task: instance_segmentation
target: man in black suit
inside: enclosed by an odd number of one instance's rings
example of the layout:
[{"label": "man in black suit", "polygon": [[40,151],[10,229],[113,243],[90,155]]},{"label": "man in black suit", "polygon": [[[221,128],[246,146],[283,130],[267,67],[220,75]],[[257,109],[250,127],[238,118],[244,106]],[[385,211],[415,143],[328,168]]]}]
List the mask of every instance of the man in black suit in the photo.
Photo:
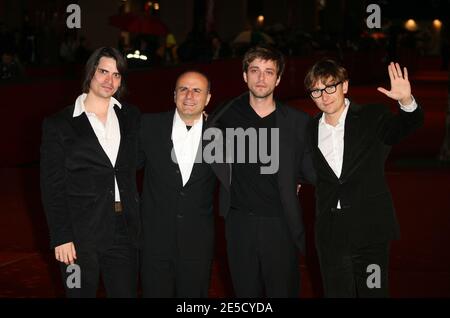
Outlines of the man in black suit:
[{"label": "man in black suit", "polygon": [[317,174],[316,197],[316,242],[326,297],[388,297],[388,269],[389,241],[399,237],[399,232],[392,201],[384,173],[385,160],[392,146],[421,126],[423,122],[423,112],[412,96],[406,68],[402,71],[398,64],[391,63],[388,67],[392,90],[377,88],[381,92],[400,103],[400,111],[395,115],[384,105],[359,105],[344,98],[348,91],[348,79],[347,70],[332,60],[321,60],[310,69],[305,78],[305,86],[314,102],[322,112],[311,121],[310,132],[314,162]]},{"label": "man in black suit", "polygon": [[44,120],[40,162],[42,199],[48,222],[52,247],[55,251],[55,258],[60,261],[67,297],[95,297],[101,273],[108,297],[136,297],[138,268],[137,259],[138,238],[140,229],[139,200],[135,181],[138,148],[137,137],[140,114],[137,108],[120,103],[117,99],[124,89],[123,77],[126,71],[126,63],[121,54],[114,48],[103,47],[96,50],[87,61],[82,93],[72,105]]},{"label": "man in black suit", "polygon": [[297,184],[306,181],[314,183],[315,177],[306,137],[306,129],[310,118],[306,113],[293,109],[274,99],[273,92],[280,82],[284,67],[284,59],[280,52],[270,47],[259,46],[249,49],[243,58],[243,79],[247,83],[249,91],[221,107],[208,118],[209,126],[221,128],[226,134],[226,153],[235,154],[227,156],[227,164],[213,163],[213,168],[221,182],[220,201],[220,212],[225,219],[228,259],[236,297],[298,297],[300,288],[299,251],[305,252],[305,232],[302,217],[302,212],[297,195]]},{"label": "man in black suit", "polygon": [[143,251],[143,259],[141,272],[144,297],[207,297],[213,256],[214,232],[213,197],[216,181],[210,165],[201,160],[204,146],[202,136],[206,126],[203,110],[211,98],[209,79],[203,74],[196,71],[187,71],[178,77],[174,92],[175,110],[165,113],[149,114],[143,115],[140,133],[141,155],[140,161],[145,165],[144,183],[142,197],[142,212],[144,240]]}]

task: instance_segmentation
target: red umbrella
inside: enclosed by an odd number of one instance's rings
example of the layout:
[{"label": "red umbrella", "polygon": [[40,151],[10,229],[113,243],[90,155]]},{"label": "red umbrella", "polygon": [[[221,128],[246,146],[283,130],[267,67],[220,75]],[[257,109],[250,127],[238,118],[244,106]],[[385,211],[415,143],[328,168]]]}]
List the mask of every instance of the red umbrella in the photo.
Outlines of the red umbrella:
[{"label": "red umbrella", "polygon": [[148,14],[142,13],[138,13],[130,12],[109,17],[109,23],[114,26],[119,28],[124,31],[135,33],[147,34],[156,35],[165,35],[168,33],[168,29],[166,25],[156,17]]}]

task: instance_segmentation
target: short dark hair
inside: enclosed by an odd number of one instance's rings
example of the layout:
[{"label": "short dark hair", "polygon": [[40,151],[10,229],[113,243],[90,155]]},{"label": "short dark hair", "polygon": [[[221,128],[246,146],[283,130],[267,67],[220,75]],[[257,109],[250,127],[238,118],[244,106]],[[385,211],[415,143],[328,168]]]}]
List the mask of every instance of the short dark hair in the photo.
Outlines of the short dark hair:
[{"label": "short dark hair", "polygon": [[[203,72],[198,70],[192,69],[182,72],[179,76],[178,76],[175,83],[176,86],[178,82],[181,77],[188,73],[195,73],[199,74],[204,77],[207,81],[207,92],[210,93],[211,87],[211,82],[208,76]],[[176,87],[175,88],[176,90]]]},{"label": "short dark hair", "polygon": [[334,60],[326,58],[319,61],[312,66],[306,75],[304,81],[305,89],[310,90],[318,80],[321,80],[324,84],[330,77],[338,82],[343,82],[348,80],[348,74],[346,69]]},{"label": "short dark hair", "polygon": [[83,93],[88,93],[90,89],[90,84],[93,77],[97,69],[100,59],[103,57],[111,58],[115,60],[117,69],[121,76],[122,77],[120,86],[114,95],[114,97],[119,98],[124,95],[125,91],[126,91],[125,78],[127,70],[127,65],[126,61],[121,53],[116,49],[112,47],[100,47],[92,53],[87,62],[85,68],[85,72],[83,81],[82,88]]},{"label": "short dark hair", "polygon": [[242,62],[243,66],[243,73],[247,73],[249,65],[256,59],[261,59],[266,61],[269,60],[274,61],[277,66],[277,77],[279,77],[283,74],[285,64],[283,55],[280,51],[273,47],[268,45],[259,45],[249,49],[245,54]]}]

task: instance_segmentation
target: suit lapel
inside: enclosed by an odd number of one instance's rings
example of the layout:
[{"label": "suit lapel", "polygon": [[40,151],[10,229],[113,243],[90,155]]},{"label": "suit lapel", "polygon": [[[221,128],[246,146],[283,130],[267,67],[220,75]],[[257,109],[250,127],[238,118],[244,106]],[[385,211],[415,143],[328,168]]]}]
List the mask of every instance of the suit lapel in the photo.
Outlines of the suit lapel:
[{"label": "suit lapel", "polygon": [[318,135],[320,119],[322,115],[322,113],[321,113],[315,117],[312,132],[312,145],[315,156],[318,161],[318,164],[323,168],[324,168],[330,177],[337,179],[337,177],[333,170],[327,161],[322,152],[318,146]]},{"label": "suit lapel", "polygon": [[200,137],[200,141],[198,146],[195,160],[191,173],[190,177],[187,183],[186,182],[186,186],[193,182],[202,176],[202,170],[206,165],[203,164],[203,150],[206,145],[207,144],[203,144],[203,134],[206,128],[206,122],[207,121],[203,120],[202,131],[202,133]]},{"label": "suit lapel", "polygon": [[294,137],[289,130],[289,124],[287,115],[283,105],[277,103],[276,114],[276,126],[279,130],[279,157],[278,182],[279,187],[283,184],[285,169],[287,167],[293,166],[289,163],[289,160],[292,160],[293,153],[290,148],[293,143],[289,140]]},{"label": "suit lapel", "polygon": [[167,154],[170,161],[168,163],[171,168],[169,169],[174,175],[168,180],[174,180],[175,185],[178,187],[183,187],[183,182],[180,168],[178,164],[178,158],[177,160],[172,138],[173,123],[175,111],[170,111],[166,119],[167,121],[162,125],[163,129],[162,134],[162,141],[163,153]]},{"label": "suit lapel", "polygon": [[345,123],[344,146],[343,165],[342,167],[341,178],[344,178],[347,174],[352,165],[351,160],[352,162],[352,156],[354,152],[355,148],[354,148],[357,141],[359,137],[360,127],[359,129],[360,123],[359,116],[355,109],[356,105],[349,105],[349,109],[346,118]]},{"label": "suit lapel", "polygon": [[123,104],[122,109],[115,105],[114,108],[118,121],[120,129],[120,142],[115,166],[121,165],[120,164],[121,159],[123,155],[124,154],[122,154],[124,146],[125,138],[128,132],[128,122],[126,119],[127,111],[124,105]]},{"label": "suit lapel", "polygon": [[89,121],[85,112],[80,115],[76,117],[72,116],[73,112],[73,108],[71,115],[70,120],[75,131],[80,138],[88,143],[90,143],[95,151],[99,154],[106,165],[111,166],[111,163],[107,155],[103,149]]}]

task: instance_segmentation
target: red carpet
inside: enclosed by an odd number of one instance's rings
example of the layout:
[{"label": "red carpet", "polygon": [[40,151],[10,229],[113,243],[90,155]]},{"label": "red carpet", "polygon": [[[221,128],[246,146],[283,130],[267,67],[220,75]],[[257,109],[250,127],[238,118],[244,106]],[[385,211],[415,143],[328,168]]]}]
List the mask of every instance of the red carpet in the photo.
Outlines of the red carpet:
[{"label": "red carpet", "polygon": [[[450,255],[447,250],[450,245],[450,199],[447,188],[450,183],[450,169],[397,168],[395,163],[391,163],[387,174],[396,206],[398,219],[401,226],[401,240],[393,242],[391,250],[391,292],[393,297],[450,297]],[[3,218],[0,228],[1,237],[0,244],[0,297],[48,297],[63,296],[58,267],[47,247],[47,229],[39,198],[37,167],[29,168],[0,170],[1,176],[6,180],[10,180],[8,188],[3,187],[1,194]],[[309,258],[302,258],[300,266],[302,273],[302,297],[321,297],[320,277],[313,244],[313,193],[311,188],[305,187],[301,193],[302,203],[305,208],[308,237]],[[210,297],[229,297],[233,295],[226,260],[225,243],[223,233],[223,219],[217,218],[216,255],[213,268],[210,293]]]}]

